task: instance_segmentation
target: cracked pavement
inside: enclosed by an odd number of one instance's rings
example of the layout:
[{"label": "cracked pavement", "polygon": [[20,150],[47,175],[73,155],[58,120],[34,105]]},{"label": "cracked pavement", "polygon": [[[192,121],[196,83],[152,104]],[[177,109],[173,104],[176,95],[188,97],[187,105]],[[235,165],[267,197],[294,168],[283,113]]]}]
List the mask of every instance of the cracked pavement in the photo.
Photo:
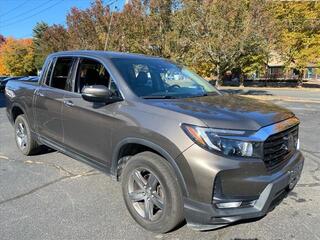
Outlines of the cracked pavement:
[{"label": "cracked pavement", "polygon": [[[301,120],[300,138],[301,142],[301,147],[306,159],[301,179],[292,193],[274,210],[261,220],[233,225],[219,230],[204,232],[196,232],[184,226],[168,234],[153,234],[142,229],[133,221],[126,209],[122,197],[120,184],[114,181],[108,176],[84,164],[55,151],[48,151],[40,155],[29,157],[22,155],[15,146],[12,127],[6,117],[2,94],[0,94],[0,240],[15,239],[124,239],[229,239],[313,239],[320,240],[320,206],[320,104],[309,101],[300,101],[307,93],[301,94],[301,90],[297,93],[290,91],[290,97],[292,101],[284,101],[278,96],[287,95],[279,90],[269,93],[277,97],[271,98],[274,102],[293,110]],[[313,92],[312,99],[318,97],[320,102],[320,91],[317,95]],[[299,96],[299,101],[294,102],[294,95]]]}]

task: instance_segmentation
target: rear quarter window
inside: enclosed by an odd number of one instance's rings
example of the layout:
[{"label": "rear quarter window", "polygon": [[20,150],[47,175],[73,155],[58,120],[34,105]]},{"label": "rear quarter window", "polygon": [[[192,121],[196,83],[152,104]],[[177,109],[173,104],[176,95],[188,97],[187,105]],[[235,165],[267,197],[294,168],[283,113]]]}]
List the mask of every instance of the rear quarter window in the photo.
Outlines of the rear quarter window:
[{"label": "rear quarter window", "polygon": [[48,65],[47,69],[44,76],[44,84],[48,86],[50,85],[50,82],[52,71],[54,64],[55,60],[54,59],[50,61]]}]

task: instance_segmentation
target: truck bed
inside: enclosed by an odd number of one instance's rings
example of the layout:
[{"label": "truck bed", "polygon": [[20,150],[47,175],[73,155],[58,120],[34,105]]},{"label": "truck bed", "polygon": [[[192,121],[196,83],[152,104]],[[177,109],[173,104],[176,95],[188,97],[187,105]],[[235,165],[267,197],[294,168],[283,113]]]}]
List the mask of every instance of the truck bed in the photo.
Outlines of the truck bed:
[{"label": "truck bed", "polygon": [[25,113],[27,118],[31,120],[30,122],[33,123],[34,115],[33,107],[34,95],[35,91],[37,90],[39,86],[39,82],[24,81],[18,80],[12,80],[7,83],[6,88],[9,91],[15,95],[11,96],[7,94],[6,98],[7,110],[12,109],[16,106],[21,108],[24,112]]}]

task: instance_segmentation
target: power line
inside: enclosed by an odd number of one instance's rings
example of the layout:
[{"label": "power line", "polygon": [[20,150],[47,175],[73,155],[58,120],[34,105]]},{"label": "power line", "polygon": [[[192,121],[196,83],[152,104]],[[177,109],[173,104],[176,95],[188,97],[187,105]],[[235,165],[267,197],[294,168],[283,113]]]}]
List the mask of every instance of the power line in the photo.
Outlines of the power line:
[{"label": "power line", "polygon": [[[15,15],[10,17],[8,22],[10,25],[10,21],[11,23],[13,19],[15,21],[17,17],[19,17],[23,16],[27,14],[27,15],[35,11],[53,1],[54,0],[47,0],[47,1],[41,4],[36,6],[32,9],[22,12],[19,13]],[[1,22],[3,23],[7,22],[5,21],[7,20],[3,21]]]},{"label": "power line", "polygon": [[[10,23],[6,25],[1,28],[5,28],[20,22],[25,21],[39,14],[40,14],[45,11],[57,5],[63,1],[63,0],[60,1],[55,3],[56,4],[51,5],[46,8],[39,11],[30,16],[25,17],[21,19],[16,20],[12,22],[8,22]],[[117,2],[119,1],[117,0],[112,0],[105,4],[110,7],[112,5]],[[18,37],[21,38],[27,38],[32,37],[32,33],[30,34],[26,34],[22,36]],[[57,23],[54,24],[61,25],[65,25],[65,21]],[[42,5],[42,6],[47,3],[53,0],[50,0],[43,4]],[[117,10],[117,7],[116,8]]]},{"label": "power line", "polygon": [[3,14],[2,15],[1,17],[5,16],[17,9],[23,6],[30,1],[28,0],[27,0],[23,2],[17,6],[13,8],[7,12]]},{"label": "power line", "polygon": [[24,18],[20,19],[19,19],[8,24],[4,26],[2,26],[2,28],[6,28],[10,26],[14,25],[18,23],[20,23],[24,21],[28,20],[33,17],[42,13],[45,11],[50,9],[54,7],[64,1],[62,0],[61,0],[57,2],[44,9],[41,9],[43,10],[37,12],[34,14]]}]

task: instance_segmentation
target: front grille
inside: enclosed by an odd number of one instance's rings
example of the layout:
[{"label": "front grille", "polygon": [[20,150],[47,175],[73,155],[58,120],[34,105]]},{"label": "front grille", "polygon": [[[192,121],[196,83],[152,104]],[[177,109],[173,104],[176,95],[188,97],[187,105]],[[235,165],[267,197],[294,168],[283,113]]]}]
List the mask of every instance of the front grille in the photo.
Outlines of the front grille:
[{"label": "front grille", "polygon": [[297,125],[281,132],[279,132],[268,137],[265,141],[263,145],[264,157],[264,161],[268,169],[273,169],[275,168],[282,163],[290,158],[296,150],[298,141],[298,125]]}]

